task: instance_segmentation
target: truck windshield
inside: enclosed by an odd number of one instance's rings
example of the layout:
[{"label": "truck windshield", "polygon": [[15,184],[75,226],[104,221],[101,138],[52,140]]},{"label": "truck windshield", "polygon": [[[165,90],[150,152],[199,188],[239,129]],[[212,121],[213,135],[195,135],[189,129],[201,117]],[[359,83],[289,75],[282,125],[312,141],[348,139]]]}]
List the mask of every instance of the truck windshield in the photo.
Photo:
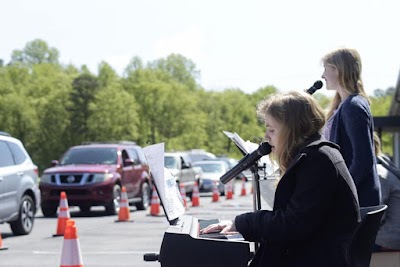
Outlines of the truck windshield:
[{"label": "truck windshield", "polygon": [[165,156],[164,159],[164,164],[166,168],[171,169],[178,169],[178,163],[176,158],[175,157]]},{"label": "truck windshield", "polygon": [[83,164],[106,164],[110,165],[113,164],[117,164],[117,148],[75,148],[77,149],[72,149],[67,152],[61,160],[60,165]]},{"label": "truck windshield", "polygon": [[222,166],[221,164],[211,163],[195,163],[194,166],[199,167],[203,170],[204,173],[219,173],[223,172]]}]

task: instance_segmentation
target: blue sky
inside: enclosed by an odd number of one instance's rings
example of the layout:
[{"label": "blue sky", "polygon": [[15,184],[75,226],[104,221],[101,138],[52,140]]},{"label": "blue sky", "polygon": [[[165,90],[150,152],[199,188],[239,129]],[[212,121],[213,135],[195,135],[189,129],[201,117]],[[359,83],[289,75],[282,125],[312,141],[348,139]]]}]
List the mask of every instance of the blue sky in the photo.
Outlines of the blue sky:
[{"label": "blue sky", "polygon": [[300,90],[310,87],[321,75],[323,70],[320,60],[325,53],[337,47],[353,47],[360,52],[363,63],[363,78],[366,90],[370,95],[376,88],[385,89],[396,84],[400,68],[399,4],[397,0],[379,1],[338,0],[334,1],[318,0],[241,1],[229,0],[96,0],[33,0],[2,0],[0,4],[0,58],[8,62],[14,49],[23,49],[26,43],[38,38],[45,40],[50,46],[59,49],[61,63],[71,63],[77,66],[85,64],[96,74],[99,62],[106,61],[121,75],[132,57],[139,56],[146,62],[161,58],[173,53],[179,53],[193,61],[201,73],[199,81],[206,90],[220,90],[226,88],[239,88],[248,94],[266,85],[273,85],[282,90]]}]

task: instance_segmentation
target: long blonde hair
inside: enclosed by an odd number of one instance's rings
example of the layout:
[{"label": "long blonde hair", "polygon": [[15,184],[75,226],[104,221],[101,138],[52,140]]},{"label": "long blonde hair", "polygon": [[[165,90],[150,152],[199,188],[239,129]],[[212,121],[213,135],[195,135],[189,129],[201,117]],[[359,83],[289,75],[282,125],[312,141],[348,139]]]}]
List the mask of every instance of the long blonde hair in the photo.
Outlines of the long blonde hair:
[{"label": "long blonde hair", "polygon": [[[363,84],[361,77],[362,69],[361,59],[359,53],[355,49],[345,48],[340,48],[330,52],[323,57],[322,61],[324,64],[332,66],[337,69],[338,73],[338,77],[340,85],[351,95],[356,94],[362,95],[364,97],[369,101],[369,99],[364,89]],[[329,118],[338,107],[341,101],[340,95],[337,91],[330,107],[328,111],[327,117]]]},{"label": "long blonde hair", "polygon": [[374,145],[375,155],[377,156],[381,156],[382,154],[381,145],[381,141],[378,134],[375,131],[373,134]]},{"label": "long blonde hair", "polygon": [[265,120],[265,114],[272,116],[278,123],[282,124],[282,134],[278,140],[284,144],[282,152],[278,159],[280,169],[284,172],[298,151],[298,150],[310,136],[320,132],[325,123],[325,117],[322,109],[313,97],[303,92],[291,91],[291,92],[280,94],[276,94],[265,99],[257,105],[257,114],[260,120],[264,122]]}]

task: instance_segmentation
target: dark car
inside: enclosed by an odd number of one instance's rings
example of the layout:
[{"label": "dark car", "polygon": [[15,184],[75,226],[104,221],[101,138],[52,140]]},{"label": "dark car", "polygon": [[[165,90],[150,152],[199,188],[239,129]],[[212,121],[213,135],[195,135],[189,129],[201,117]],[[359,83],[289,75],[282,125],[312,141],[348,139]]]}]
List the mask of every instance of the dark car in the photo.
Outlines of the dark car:
[{"label": "dark car", "polygon": [[59,204],[60,192],[66,191],[69,206],[79,206],[80,210],[85,212],[90,210],[91,206],[104,206],[107,214],[112,215],[117,214],[119,210],[119,202],[122,186],[126,187],[128,201],[135,204],[138,210],[144,210],[149,206],[151,193],[151,181],[149,171],[149,167],[141,147],[132,142],[121,142],[117,143],[89,143],[72,147],[66,151],[59,161],[52,161],[53,167],[46,169],[43,174],[40,181],[41,199],[41,205],[42,211],[45,216],[55,216]]}]

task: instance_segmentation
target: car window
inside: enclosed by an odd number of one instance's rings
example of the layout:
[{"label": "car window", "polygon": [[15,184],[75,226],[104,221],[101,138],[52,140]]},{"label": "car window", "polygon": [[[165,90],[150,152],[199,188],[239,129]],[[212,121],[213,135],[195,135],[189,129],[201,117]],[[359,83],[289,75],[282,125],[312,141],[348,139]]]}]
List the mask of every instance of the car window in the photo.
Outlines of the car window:
[{"label": "car window", "polygon": [[127,149],[127,151],[130,159],[132,159],[135,163],[136,164],[140,164],[140,162],[139,158],[135,149],[131,148]]},{"label": "car window", "polygon": [[183,156],[181,156],[184,161],[184,162],[189,163],[191,163],[191,159],[188,155],[184,154],[181,155]]},{"label": "car window", "polygon": [[78,148],[69,150],[65,156],[60,160],[60,165],[81,164],[117,164],[117,148]]},{"label": "car window", "polygon": [[14,165],[14,160],[10,150],[8,146],[5,141],[0,141],[0,167],[5,167]]},{"label": "car window", "polygon": [[27,157],[23,150],[17,144],[10,142],[8,142],[8,144],[13,154],[16,166],[17,165],[22,164],[26,159]]},{"label": "car window", "polygon": [[141,163],[143,164],[147,164],[147,161],[143,151],[141,148],[139,148],[135,150],[137,153]]},{"label": "car window", "polygon": [[178,163],[175,157],[171,156],[165,156],[164,159],[164,164],[166,168],[173,169],[177,169],[178,167]]}]

